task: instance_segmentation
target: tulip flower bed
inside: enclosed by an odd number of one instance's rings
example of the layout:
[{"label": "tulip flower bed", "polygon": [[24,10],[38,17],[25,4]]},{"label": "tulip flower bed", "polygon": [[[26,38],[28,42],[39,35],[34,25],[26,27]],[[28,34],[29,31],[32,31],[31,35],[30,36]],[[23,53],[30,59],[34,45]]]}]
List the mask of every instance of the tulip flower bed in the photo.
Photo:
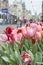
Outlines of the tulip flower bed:
[{"label": "tulip flower bed", "polygon": [[27,24],[26,25],[20,28],[16,29],[12,28],[14,27],[9,26],[2,32],[4,33],[0,35],[0,65],[43,65],[43,22],[37,22],[33,23]]}]

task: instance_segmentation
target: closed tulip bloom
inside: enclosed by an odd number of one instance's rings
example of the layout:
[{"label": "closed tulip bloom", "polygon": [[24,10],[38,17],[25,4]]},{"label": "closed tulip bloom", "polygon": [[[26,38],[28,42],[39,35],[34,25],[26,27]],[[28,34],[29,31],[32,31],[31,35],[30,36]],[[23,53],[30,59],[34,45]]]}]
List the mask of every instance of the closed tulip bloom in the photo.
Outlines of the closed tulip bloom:
[{"label": "closed tulip bloom", "polygon": [[25,58],[23,62],[25,65],[26,63],[31,64],[32,63],[30,58]]},{"label": "closed tulip bloom", "polygon": [[37,31],[40,31],[41,29],[41,25],[37,25]]},{"label": "closed tulip bloom", "polygon": [[37,24],[33,23],[31,23],[30,26],[32,28],[37,28]]},{"label": "closed tulip bloom", "polygon": [[42,29],[43,31],[43,27],[42,25]]},{"label": "closed tulip bloom", "polygon": [[29,38],[34,36],[35,32],[34,29],[30,28],[31,29],[27,29],[27,33],[29,37]]},{"label": "closed tulip bloom", "polygon": [[25,27],[22,27],[22,33],[24,38],[28,39],[29,38]]},{"label": "closed tulip bloom", "polygon": [[0,37],[0,41],[4,42],[8,41],[8,38],[6,34],[1,34]]},{"label": "closed tulip bloom", "polygon": [[43,38],[43,30],[40,30],[41,35]]},{"label": "closed tulip bloom", "polygon": [[11,33],[14,28],[11,26],[10,26],[6,27],[6,29],[4,31],[5,34],[11,34]]},{"label": "closed tulip bloom", "polygon": [[35,44],[36,40],[34,39],[32,39],[32,44]]},{"label": "closed tulip bloom", "polygon": [[20,58],[22,59],[24,64],[29,63],[27,64],[31,64],[32,61],[31,60],[30,56],[27,52],[23,51],[21,54]]},{"label": "closed tulip bloom", "polygon": [[41,38],[41,33],[40,32],[36,32],[35,37],[36,40],[40,40]]}]

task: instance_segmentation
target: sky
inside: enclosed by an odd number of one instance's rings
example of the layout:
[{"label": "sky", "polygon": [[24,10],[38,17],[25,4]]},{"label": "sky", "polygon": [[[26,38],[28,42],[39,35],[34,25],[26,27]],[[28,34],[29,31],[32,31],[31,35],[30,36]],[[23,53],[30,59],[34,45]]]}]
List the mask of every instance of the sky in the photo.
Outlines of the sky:
[{"label": "sky", "polygon": [[[42,2],[43,0],[22,0],[25,2],[26,8],[27,10],[31,10],[32,14],[35,14],[36,11],[37,14],[42,13]],[[9,4],[11,5],[12,4],[14,0],[9,0]],[[21,0],[17,0],[19,1]]]}]

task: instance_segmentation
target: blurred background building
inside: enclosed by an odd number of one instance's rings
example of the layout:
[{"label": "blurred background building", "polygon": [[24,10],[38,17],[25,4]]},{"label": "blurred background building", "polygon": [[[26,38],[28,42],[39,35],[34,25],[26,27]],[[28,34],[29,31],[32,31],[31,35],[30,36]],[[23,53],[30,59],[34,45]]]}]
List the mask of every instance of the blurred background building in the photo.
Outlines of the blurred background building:
[{"label": "blurred background building", "polygon": [[42,2],[42,16],[43,14],[43,0]]},{"label": "blurred background building", "polygon": [[7,10],[9,6],[8,1],[9,0],[0,0],[0,10],[4,9],[2,8],[7,8]]},{"label": "blurred background building", "polygon": [[31,16],[31,11],[26,9],[25,2],[22,2],[22,0],[18,1],[20,0],[14,0],[13,4],[9,6],[9,4],[8,0],[0,0],[0,11],[1,11],[5,13],[9,12],[8,13],[10,14],[16,16],[14,17],[21,19],[22,21],[24,17],[25,19],[25,17],[29,20],[30,19],[32,15]]},{"label": "blurred background building", "polygon": [[43,0],[42,3],[42,13],[39,14],[40,18],[40,19],[43,23]]},{"label": "blurred background building", "polygon": [[[38,20],[43,17],[40,16],[43,14],[43,0],[42,3],[42,14],[41,12],[38,16],[36,11],[34,15],[31,14],[31,10],[27,10],[26,7],[25,2],[22,0],[14,0],[12,5],[9,5],[9,0],[0,0],[0,12],[4,13],[2,15],[3,21],[8,21],[6,22],[8,23],[15,23],[13,22],[18,20],[18,19],[23,21],[24,18],[27,18],[29,22],[30,18],[31,19],[40,21]],[[4,22],[4,23],[5,23],[5,22]]]}]

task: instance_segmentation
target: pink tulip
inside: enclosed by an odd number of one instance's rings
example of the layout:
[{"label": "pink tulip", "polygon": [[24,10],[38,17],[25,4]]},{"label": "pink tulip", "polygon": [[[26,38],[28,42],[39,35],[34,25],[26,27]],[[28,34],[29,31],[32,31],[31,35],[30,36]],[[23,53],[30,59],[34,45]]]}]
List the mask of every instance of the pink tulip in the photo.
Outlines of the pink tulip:
[{"label": "pink tulip", "polygon": [[41,29],[41,25],[37,25],[37,31],[40,31]]},{"label": "pink tulip", "polygon": [[43,38],[43,30],[41,33],[41,34]]},{"label": "pink tulip", "polygon": [[31,23],[30,26],[32,28],[37,28],[37,24],[33,23]]},{"label": "pink tulip", "polygon": [[[41,38],[41,35],[43,37],[43,32],[40,33],[41,30],[43,31],[43,23],[42,22],[35,22],[35,23],[27,24],[25,26],[22,27],[17,29],[15,29],[11,27],[12,26],[8,27],[4,31],[5,34],[3,34],[4,36],[3,37],[1,36],[0,40],[2,40],[3,39],[5,41],[6,40],[10,41],[10,42],[14,42],[14,41],[20,41],[22,38],[26,38],[27,39],[31,38],[32,37],[32,38],[35,37],[35,39],[39,40]],[[6,39],[5,39],[6,36]],[[5,34],[6,34],[6,35]],[[8,39],[7,39],[8,38]]]},{"label": "pink tulip", "polygon": [[32,63],[30,58],[25,58],[23,62],[25,65],[26,63],[31,64]]},{"label": "pink tulip", "polygon": [[28,40],[28,37],[27,32],[25,27],[22,27],[22,31],[23,37],[27,38]]},{"label": "pink tulip", "polygon": [[43,38],[43,30],[40,30],[41,35]]},{"label": "pink tulip", "polygon": [[31,60],[30,56],[27,52],[23,51],[21,54],[20,58],[22,59],[24,64],[29,63],[27,64],[31,64]]},{"label": "pink tulip", "polygon": [[34,29],[30,28],[31,29],[27,29],[27,33],[29,38],[34,36],[35,34],[35,33]]},{"label": "pink tulip", "polygon": [[11,34],[12,34],[14,39],[15,39],[16,42],[18,38],[17,37],[17,29],[16,29],[14,30],[13,30]]},{"label": "pink tulip", "polygon": [[22,38],[22,34],[20,33],[18,34],[14,34],[13,37],[15,41],[20,41]]},{"label": "pink tulip", "polygon": [[16,33],[17,35],[17,29],[14,29],[11,34],[15,35]]},{"label": "pink tulip", "polygon": [[1,34],[0,37],[0,41],[4,42],[8,41],[8,38],[6,34]]},{"label": "pink tulip", "polygon": [[18,41],[20,41],[21,40],[23,36],[22,37],[22,33],[18,33],[20,34],[17,34]]},{"label": "pink tulip", "polygon": [[35,37],[36,40],[40,40],[41,38],[41,33],[40,32],[36,32]]},{"label": "pink tulip", "polygon": [[[23,59],[27,57],[28,57],[28,53],[24,51],[22,51],[20,58]],[[30,58],[30,55],[29,56]]]},{"label": "pink tulip", "polygon": [[43,27],[42,25],[42,29],[43,31]]},{"label": "pink tulip", "polygon": [[16,33],[14,36],[13,34],[15,41],[18,41],[18,38]]}]

